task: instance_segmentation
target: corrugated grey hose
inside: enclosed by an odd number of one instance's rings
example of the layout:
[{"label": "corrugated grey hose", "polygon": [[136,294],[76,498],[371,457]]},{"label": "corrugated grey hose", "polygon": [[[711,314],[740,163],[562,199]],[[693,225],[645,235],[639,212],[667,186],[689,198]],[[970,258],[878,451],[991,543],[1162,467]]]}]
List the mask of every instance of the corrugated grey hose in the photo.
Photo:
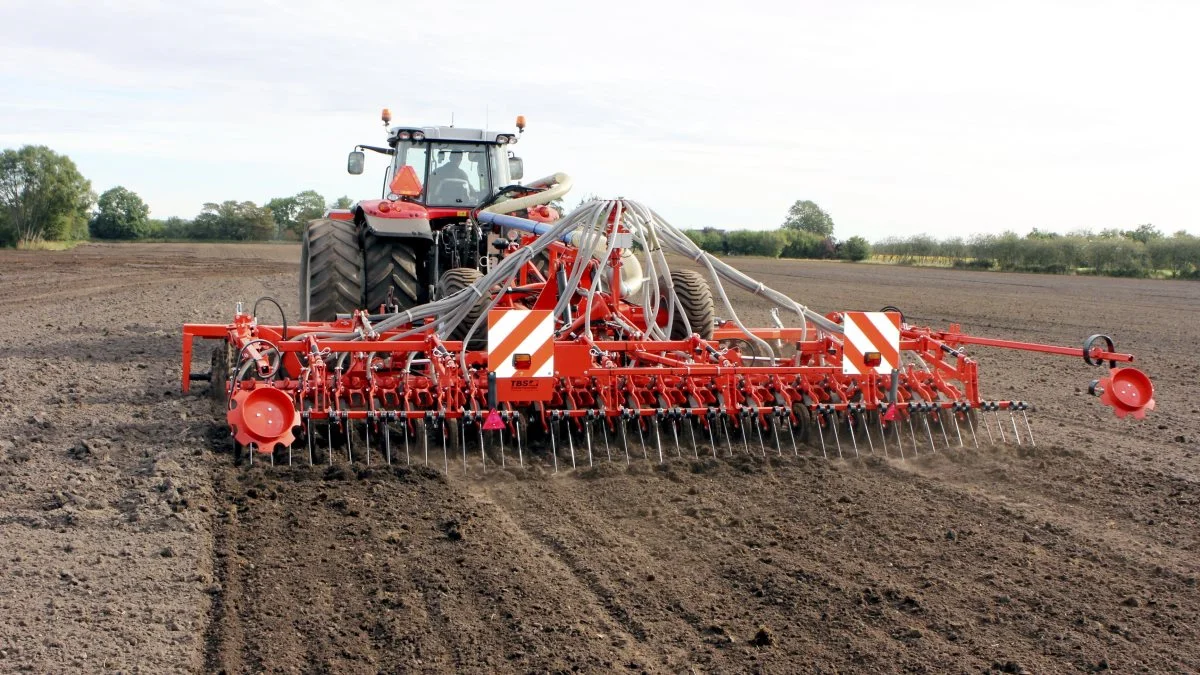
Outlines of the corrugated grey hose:
[{"label": "corrugated grey hose", "polygon": [[[646,273],[640,300],[649,317],[657,316],[659,300],[664,294],[658,283],[664,278],[670,284],[670,270],[663,249],[693,260],[704,265],[731,320],[765,354],[774,354],[770,345],[753,334],[741,321],[723,286],[724,280],[796,313],[801,317],[805,340],[807,328],[805,320],[812,321],[821,331],[840,335],[842,328],[824,317],[701,250],[694,242],[656,213],[638,202],[625,200],[595,200],[580,207],[553,225],[550,230],[508,256],[471,286],[452,295],[387,317],[373,326],[376,331],[385,332],[406,324],[414,324],[430,317],[439,317],[433,323],[418,325],[389,339],[401,339],[433,329],[448,335],[466,318],[478,300],[496,286],[506,287],[514,281],[521,268],[554,241],[579,228],[584,230],[579,249],[589,256],[600,241],[609,218],[616,211],[641,246]],[[560,293],[554,314],[559,317],[574,298],[587,264],[576,264]],[[600,288],[616,241],[609,241],[591,286],[586,289],[589,315],[593,296]],[[668,337],[677,312],[671,311],[665,329],[649,321],[647,335],[661,339]],[[471,326],[464,341],[469,341],[487,316],[484,311]],[[683,309],[672,287],[664,293],[672,308]],[[498,294],[487,304],[490,311],[499,301],[503,294]],[[353,340],[362,339],[362,335],[346,330]],[[465,370],[465,351],[460,357]]]}]

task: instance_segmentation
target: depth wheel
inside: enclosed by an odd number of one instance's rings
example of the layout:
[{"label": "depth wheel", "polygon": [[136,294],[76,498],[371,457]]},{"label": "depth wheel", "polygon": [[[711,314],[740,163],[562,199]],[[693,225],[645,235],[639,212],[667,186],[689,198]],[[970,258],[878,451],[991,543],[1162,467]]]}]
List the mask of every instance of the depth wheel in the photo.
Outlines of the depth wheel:
[{"label": "depth wheel", "polygon": [[[670,280],[664,279],[660,280],[660,290],[668,285],[673,289],[680,306],[668,307],[674,316],[670,336],[672,340],[686,339],[694,333],[707,340],[712,338],[715,324],[715,310],[711,289],[703,276],[694,270],[681,269],[671,271]],[[660,307],[669,302],[669,296],[664,292],[660,301]]]},{"label": "depth wheel", "polygon": [[[482,273],[473,268],[458,268],[449,270],[443,274],[438,283],[438,290],[441,298],[448,297],[469,287],[483,277]],[[487,308],[490,302],[490,292],[482,296],[475,298],[475,302],[466,316],[450,333],[449,337],[453,340],[465,340],[471,328]],[[471,336],[471,341],[465,348],[474,351],[486,349],[487,343],[487,324],[484,320]]]}]

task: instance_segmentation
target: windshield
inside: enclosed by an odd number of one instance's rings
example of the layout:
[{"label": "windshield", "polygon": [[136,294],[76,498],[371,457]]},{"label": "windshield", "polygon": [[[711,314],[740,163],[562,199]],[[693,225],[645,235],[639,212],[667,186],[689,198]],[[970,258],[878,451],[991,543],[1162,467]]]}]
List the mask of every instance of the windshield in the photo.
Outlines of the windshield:
[{"label": "windshield", "polygon": [[429,206],[462,207],[475,207],[491,194],[491,186],[488,160],[489,146],[485,144],[442,142],[417,143],[398,143],[395,167],[412,166],[423,181],[424,190],[421,198]]}]

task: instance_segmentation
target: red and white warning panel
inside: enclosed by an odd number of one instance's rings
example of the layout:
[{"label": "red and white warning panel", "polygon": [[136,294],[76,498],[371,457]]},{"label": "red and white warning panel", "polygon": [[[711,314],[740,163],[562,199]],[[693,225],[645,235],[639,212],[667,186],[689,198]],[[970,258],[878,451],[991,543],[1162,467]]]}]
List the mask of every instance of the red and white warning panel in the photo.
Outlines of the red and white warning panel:
[{"label": "red and white warning panel", "polygon": [[889,375],[899,368],[900,338],[900,314],[896,312],[844,312],[843,374],[849,375],[875,373],[881,375]]},{"label": "red and white warning panel", "polygon": [[552,397],[554,368],[554,322],[552,310],[529,310],[505,309],[489,311],[488,320],[488,370],[496,375],[497,400],[502,401],[525,401],[548,400]]}]

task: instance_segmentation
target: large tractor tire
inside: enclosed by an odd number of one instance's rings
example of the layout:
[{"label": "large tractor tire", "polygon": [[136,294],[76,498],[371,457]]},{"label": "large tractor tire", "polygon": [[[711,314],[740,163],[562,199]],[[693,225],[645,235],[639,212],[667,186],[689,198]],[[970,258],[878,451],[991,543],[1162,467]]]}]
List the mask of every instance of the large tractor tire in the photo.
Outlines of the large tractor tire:
[{"label": "large tractor tire", "polygon": [[[668,283],[672,287],[681,307],[670,308],[674,315],[670,337],[674,340],[686,339],[694,332],[704,339],[712,339],[715,321],[715,311],[712,293],[704,276],[692,270],[681,269],[671,271],[669,283],[665,278],[660,281],[660,289],[665,289]],[[660,301],[664,305],[669,301],[669,295],[664,292]],[[686,325],[681,316],[686,318]],[[691,331],[686,330],[690,325]]]},{"label": "large tractor tire", "polygon": [[349,313],[359,309],[363,283],[362,256],[355,227],[352,222],[328,219],[317,219],[309,223],[302,242],[300,283],[300,312],[302,321],[334,321],[338,313]]},{"label": "large tractor tire", "polygon": [[410,238],[386,238],[367,233],[364,238],[365,282],[363,287],[365,307],[369,312],[376,312],[390,300],[402,311],[429,302],[428,286],[429,282],[428,268],[431,243],[422,239]]},{"label": "large tractor tire", "polygon": [[[457,268],[446,271],[440,278],[438,284],[439,297],[444,298],[454,294],[470,286],[483,276],[481,272],[473,268]],[[449,337],[453,340],[464,340],[471,328],[487,308],[491,299],[489,293],[478,297],[470,311],[460,324],[454,328]],[[482,350],[487,348],[487,324],[485,319],[471,336],[470,343],[465,347],[469,350]]]}]

